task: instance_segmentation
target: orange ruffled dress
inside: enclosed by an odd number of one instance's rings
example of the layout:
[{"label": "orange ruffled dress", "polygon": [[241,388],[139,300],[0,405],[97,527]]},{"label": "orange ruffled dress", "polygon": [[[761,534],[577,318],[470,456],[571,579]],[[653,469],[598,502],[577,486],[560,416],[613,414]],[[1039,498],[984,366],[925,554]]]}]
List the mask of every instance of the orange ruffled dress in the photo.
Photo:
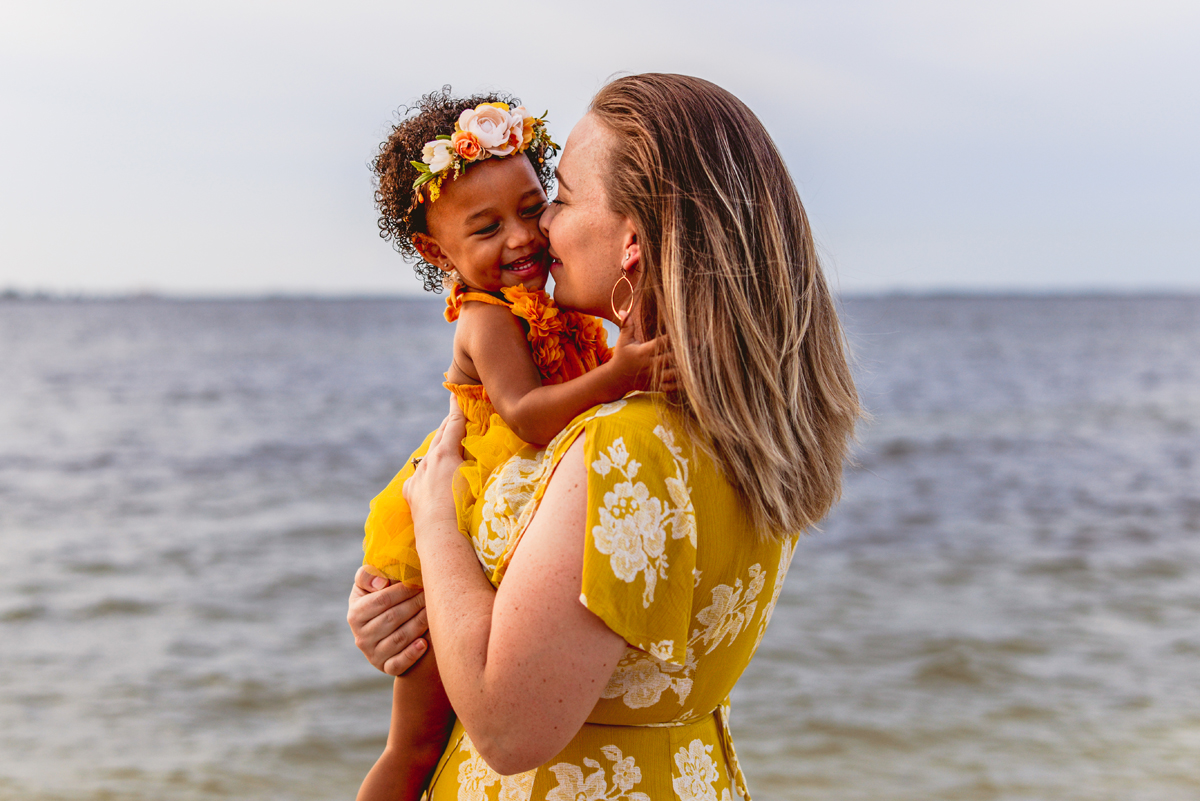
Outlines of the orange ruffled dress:
[{"label": "orange ruffled dress", "polygon": [[[603,325],[595,317],[559,309],[544,291],[530,291],[521,286],[502,288],[500,297],[455,286],[447,299],[446,321],[456,322],[465,302],[479,302],[506,307],[524,323],[532,357],[546,386],[571,380],[607,361],[611,355]],[[455,395],[466,418],[466,433],[463,443],[465,461],[455,477],[454,494],[459,530],[470,538],[469,523],[476,502],[492,472],[526,445],[494,410],[484,386],[447,383],[443,385]],[[410,511],[402,495],[403,484],[415,472],[410,459],[426,454],[434,433],[430,433],[384,490],[372,500],[365,525],[364,564],[372,573],[409,584],[422,585]]]}]

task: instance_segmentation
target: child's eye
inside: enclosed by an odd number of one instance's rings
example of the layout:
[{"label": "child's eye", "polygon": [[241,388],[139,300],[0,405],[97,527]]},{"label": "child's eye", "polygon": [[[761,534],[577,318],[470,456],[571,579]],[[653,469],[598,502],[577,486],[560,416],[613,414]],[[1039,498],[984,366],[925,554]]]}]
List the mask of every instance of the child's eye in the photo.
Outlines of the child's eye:
[{"label": "child's eye", "polygon": [[544,209],[546,204],[543,202],[539,202],[534,205],[524,210],[523,214],[527,217],[537,217]]},{"label": "child's eye", "polygon": [[497,222],[484,227],[476,231],[474,235],[488,235],[496,232],[499,227],[499,223]]}]

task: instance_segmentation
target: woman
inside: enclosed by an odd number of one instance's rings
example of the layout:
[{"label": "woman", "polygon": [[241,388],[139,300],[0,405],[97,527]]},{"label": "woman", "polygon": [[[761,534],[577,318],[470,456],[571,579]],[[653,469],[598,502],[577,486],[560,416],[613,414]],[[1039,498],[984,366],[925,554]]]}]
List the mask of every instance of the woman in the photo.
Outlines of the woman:
[{"label": "woman", "polygon": [[550,239],[558,304],[633,326],[642,342],[664,334],[670,340],[678,390],[638,394],[583,414],[541,452],[521,452],[493,477],[472,521],[472,542],[457,533],[450,483],[460,459],[462,416],[453,409],[406,490],[425,574],[424,611],[399,629],[394,625],[422,604],[400,587],[352,598],[349,619],[360,647],[376,665],[395,673],[417,657],[408,644],[427,616],[442,681],[459,720],[433,777],[431,798],[722,798],[748,794],[729,739],[726,698],[760,642],[801,532],[821,520],[839,494],[842,465],[859,409],[833,304],[819,268],[803,208],[782,160],[761,124],[738,99],[706,81],[683,76],[650,74],[618,79],[602,89],[568,139],[558,170],[559,195],[540,221]]}]

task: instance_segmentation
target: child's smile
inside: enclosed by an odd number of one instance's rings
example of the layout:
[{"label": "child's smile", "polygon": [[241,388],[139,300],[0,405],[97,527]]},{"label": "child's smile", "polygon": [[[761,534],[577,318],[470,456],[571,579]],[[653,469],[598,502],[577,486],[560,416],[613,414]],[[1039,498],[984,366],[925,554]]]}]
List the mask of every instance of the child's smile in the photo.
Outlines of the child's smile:
[{"label": "child's smile", "polygon": [[548,258],[547,251],[543,250],[504,265],[501,269],[523,283],[529,280],[539,278],[544,283],[548,270]]}]

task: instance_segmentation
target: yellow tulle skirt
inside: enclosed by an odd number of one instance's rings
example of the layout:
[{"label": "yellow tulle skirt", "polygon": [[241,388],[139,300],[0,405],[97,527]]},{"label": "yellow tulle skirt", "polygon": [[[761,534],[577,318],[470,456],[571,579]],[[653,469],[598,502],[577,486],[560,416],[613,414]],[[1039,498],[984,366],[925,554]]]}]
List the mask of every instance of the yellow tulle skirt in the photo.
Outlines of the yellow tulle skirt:
[{"label": "yellow tulle skirt", "polygon": [[[467,420],[463,447],[465,460],[458,470],[453,484],[454,498],[459,529],[465,536],[470,537],[469,524],[472,510],[490,474],[526,445],[495,412],[482,386],[446,383],[446,387],[456,396]],[[403,485],[414,473],[411,459],[426,455],[435,432],[431,432],[387,486],[371,501],[369,514],[365,524],[364,565],[375,575],[412,585],[423,586],[420,562],[416,549],[412,515],[402,495]]]}]

